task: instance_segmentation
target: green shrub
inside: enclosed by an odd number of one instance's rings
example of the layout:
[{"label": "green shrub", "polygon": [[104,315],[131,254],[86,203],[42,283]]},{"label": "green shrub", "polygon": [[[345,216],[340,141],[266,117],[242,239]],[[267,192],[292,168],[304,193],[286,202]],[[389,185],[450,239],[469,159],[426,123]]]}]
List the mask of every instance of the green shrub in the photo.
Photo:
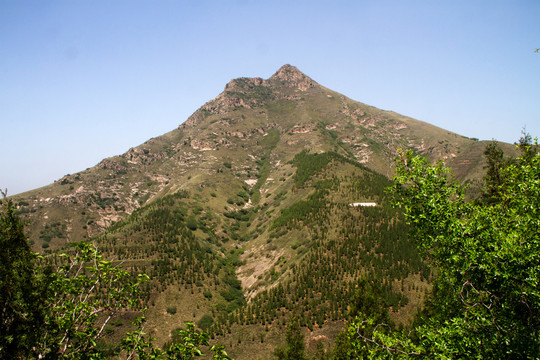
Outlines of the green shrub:
[{"label": "green shrub", "polygon": [[177,307],[175,306],[170,306],[172,307],[167,307],[166,312],[169,314],[173,315],[177,313]]},{"label": "green shrub", "polygon": [[201,318],[197,323],[198,326],[203,330],[205,330],[209,328],[214,322],[214,320],[212,316],[208,314],[206,314],[201,317]]}]

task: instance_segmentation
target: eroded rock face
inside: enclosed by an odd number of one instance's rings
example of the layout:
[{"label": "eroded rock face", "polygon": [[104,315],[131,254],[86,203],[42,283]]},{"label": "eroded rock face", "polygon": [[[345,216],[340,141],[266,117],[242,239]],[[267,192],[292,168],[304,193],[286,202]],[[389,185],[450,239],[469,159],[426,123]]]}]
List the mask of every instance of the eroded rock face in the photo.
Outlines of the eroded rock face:
[{"label": "eroded rock face", "polygon": [[259,77],[251,78],[243,77],[231,80],[225,87],[224,91],[214,99],[206,103],[192,115],[191,115],[181,127],[192,127],[199,123],[209,114],[223,114],[240,107],[250,109],[262,106],[268,102],[280,99],[285,99],[298,101],[300,97],[296,95],[284,94],[274,91],[275,82],[278,81],[283,85],[304,91],[317,85],[313,80],[304,74],[295,67],[290,65],[284,65],[269,79],[265,80]]},{"label": "eroded rock face", "polygon": [[316,84],[313,80],[304,74],[295,67],[288,64],[281,67],[270,79],[276,79],[285,82],[288,86],[295,87],[303,91],[315,86]]},{"label": "eroded rock face", "polygon": [[203,151],[216,150],[218,144],[212,141],[208,141],[195,139],[191,141],[191,146],[193,149]]},{"label": "eroded rock face", "polygon": [[290,131],[290,133],[297,134],[309,133],[313,131],[315,127],[314,125],[296,125],[298,126],[294,126]]},{"label": "eroded rock face", "polygon": [[264,85],[263,86],[267,85],[263,79],[258,77],[254,78],[250,78],[242,77],[243,78],[234,79],[229,82],[225,87],[225,91],[245,91],[249,89],[253,89],[256,86]]},{"label": "eroded rock face", "polygon": [[211,102],[207,103],[201,108],[203,111],[207,111],[213,114],[222,114],[226,113],[235,108],[242,107],[250,109],[256,105],[248,98],[243,96],[242,97],[243,93],[230,92],[223,92]]},{"label": "eroded rock face", "polygon": [[107,158],[103,160],[97,165],[98,168],[103,169],[122,171],[127,170],[126,166],[120,162],[111,160],[110,158]]},{"label": "eroded rock face", "polygon": [[128,164],[143,165],[148,165],[157,160],[166,158],[166,153],[154,153],[147,149],[138,147],[136,148],[132,148],[122,155],[126,160]]},{"label": "eroded rock face", "polygon": [[203,120],[205,116],[203,112],[199,109],[194,113],[183,123],[178,127],[180,128],[191,127],[195,126]]}]

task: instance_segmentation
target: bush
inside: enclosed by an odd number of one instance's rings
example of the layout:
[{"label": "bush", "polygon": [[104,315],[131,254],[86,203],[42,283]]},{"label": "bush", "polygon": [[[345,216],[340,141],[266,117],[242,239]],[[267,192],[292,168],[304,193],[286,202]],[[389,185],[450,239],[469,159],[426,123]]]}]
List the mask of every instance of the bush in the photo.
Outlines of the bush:
[{"label": "bush", "polygon": [[177,313],[177,307],[175,306],[171,306],[173,307],[167,307],[166,312],[169,314],[173,315]]},{"label": "bush", "polygon": [[189,229],[193,231],[197,230],[198,226],[196,219],[192,216],[190,216],[187,221],[186,224],[186,225]]},{"label": "bush", "polygon": [[214,321],[212,316],[208,314],[206,314],[201,317],[201,318],[197,323],[197,324],[202,330],[206,330],[212,325]]}]

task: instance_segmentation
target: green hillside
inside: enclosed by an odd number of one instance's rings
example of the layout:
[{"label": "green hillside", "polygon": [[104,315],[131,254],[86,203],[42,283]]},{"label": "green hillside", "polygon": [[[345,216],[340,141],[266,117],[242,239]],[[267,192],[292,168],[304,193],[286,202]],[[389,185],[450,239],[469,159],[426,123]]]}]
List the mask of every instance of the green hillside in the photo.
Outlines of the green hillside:
[{"label": "green hillside", "polygon": [[[459,180],[470,182],[474,194],[484,171],[482,154],[486,143],[467,138],[414,119],[359,103],[321,86],[294,67],[285,65],[269,79],[249,78],[233,79],[219,96],[205,104],[176,129],[77,174],[69,174],[48,186],[15,196],[19,214],[27,221],[28,236],[34,250],[53,255],[72,241],[92,240],[106,257],[135,273],[144,271],[152,278],[142,292],[152,333],[163,343],[170,340],[171,331],[191,320],[229,348],[236,359],[266,359],[281,342],[287,324],[294,317],[302,326],[311,353],[319,342],[328,348],[364,292],[373,292],[397,326],[409,324],[430,286],[431,271],[406,236],[407,230],[399,212],[392,208],[384,191],[391,183],[394,156],[401,147],[435,160],[441,159],[454,169]],[[515,151],[510,144],[499,144],[507,152]],[[351,206],[355,203],[373,203],[377,206]]]},{"label": "green hillside", "polygon": [[[157,337],[165,341],[171,332],[185,321],[193,321],[229,346],[231,353],[240,360],[256,347],[259,359],[268,358],[269,352],[281,342],[280,335],[292,317],[299,319],[301,325],[313,332],[323,333],[327,347],[348,317],[350,305],[365,281],[376,284],[382,289],[380,301],[391,310],[391,317],[398,323],[409,323],[428,287],[429,270],[405,235],[407,230],[395,210],[391,208],[384,190],[391,183],[387,178],[333,152],[317,154],[300,152],[289,165],[295,171],[283,179],[276,193],[259,196],[259,203],[253,203],[257,189],[246,186],[225,200],[227,211],[218,212],[211,206],[226,196],[218,190],[210,193],[181,191],[164,197],[138,209],[126,218],[110,226],[105,233],[92,239],[107,258],[114,259],[134,273],[146,272],[152,280],[144,287],[144,298],[149,308],[148,317]],[[375,207],[352,207],[352,202],[377,202]]]}]

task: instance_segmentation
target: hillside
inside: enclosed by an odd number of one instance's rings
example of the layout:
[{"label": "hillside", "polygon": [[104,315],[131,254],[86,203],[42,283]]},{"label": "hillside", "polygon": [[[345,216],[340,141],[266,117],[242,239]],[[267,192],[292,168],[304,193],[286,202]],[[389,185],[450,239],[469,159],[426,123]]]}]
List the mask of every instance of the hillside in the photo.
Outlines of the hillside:
[{"label": "hillside", "polygon": [[[392,159],[398,148],[410,148],[433,159],[443,158],[455,171],[461,180],[477,180],[483,172],[481,155],[485,144],[392,112],[380,110],[352,100],[323,87],[293,67],[286,64],[268,80],[244,78],[232,80],[218,97],[204,105],[175,130],[133,148],[121,155],[105,159],[96,166],[75,174],[65,176],[49,186],[15,196],[20,202],[22,211],[31,221],[30,239],[34,242],[36,250],[41,250],[45,239],[51,249],[66,243],[68,238],[73,241],[97,235],[113,222],[123,218],[141,206],[180,189],[204,186],[225,189],[235,183],[240,184],[258,182],[258,189],[271,183],[256,175],[274,179],[281,176],[283,165],[303,149],[314,152],[333,151],[355,160],[371,169],[387,176],[392,175]],[[260,175],[258,168],[264,168]]]},{"label": "hillside", "polygon": [[[238,359],[253,358],[267,359],[270,353],[280,342],[284,327],[291,316],[297,317],[307,333],[310,350],[319,340],[329,345],[347,317],[350,305],[367,284],[376,284],[396,323],[408,324],[429,286],[430,271],[409,242],[399,214],[389,206],[385,190],[393,173],[392,160],[399,148],[410,148],[432,160],[443,159],[455,172],[460,180],[477,184],[483,172],[482,152],[486,144],[389,111],[384,111],[349,99],[318,84],[293,66],[284,65],[270,79],[242,78],[231,80],[219,96],[205,104],[176,129],[79,173],[68,175],[48,186],[15,196],[21,214],[28,220],[29,238],[35,250],[50,253],[72,241],[92,239],[105,254],[135,271],[146,271],[152,278],[145,292],[149,307],[149,321],[160,341],[168,341],[170,332],[185,321],[195,321],[227,345]],[[376,203],[374,207],[350,206],[362,202]],[[500,144],[506,151],[513,148],[507,144]]]}]

